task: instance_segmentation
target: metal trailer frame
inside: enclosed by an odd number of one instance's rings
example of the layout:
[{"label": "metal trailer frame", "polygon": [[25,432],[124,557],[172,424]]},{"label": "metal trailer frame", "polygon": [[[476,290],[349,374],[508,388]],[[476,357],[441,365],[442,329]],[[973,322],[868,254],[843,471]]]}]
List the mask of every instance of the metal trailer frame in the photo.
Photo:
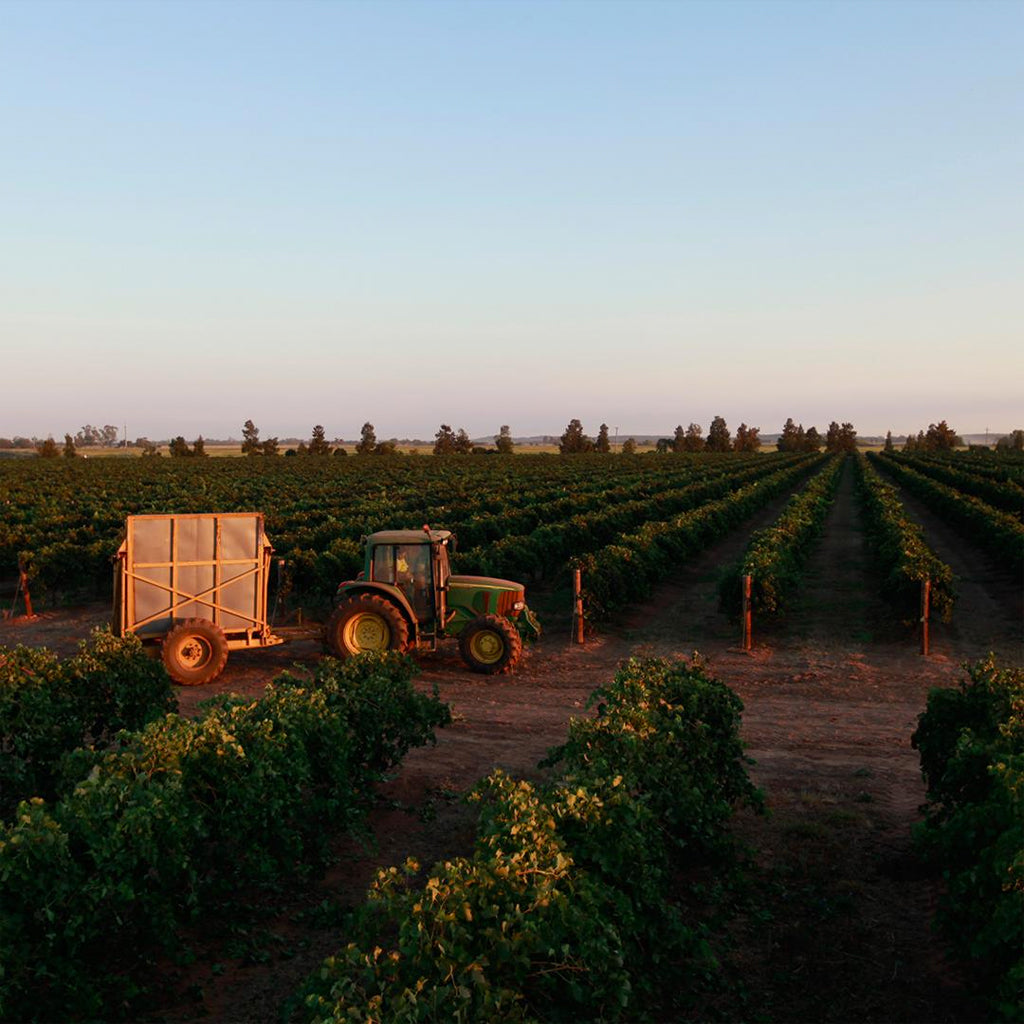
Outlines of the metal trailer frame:
[{"label": "metal trailer frame", "polygon": [[[222,630],[229,649],[276,646],[286,640],[275,635],[267,619],[267,594],[273,549],[265,533],[263,514],[233,512],[127,516],[124,539],[115,558],[113,631],[120,637],[133,632],[145,640],[161,640],[177,623],[194,618],[206,619]],[[212,548],[196,557],[200,538],[200,532],[212,528]],[[251,524],[251,545],[247,552],[238,551],[241,528]],[[146,532],[146,525],[152,523],[158,539],[141,543],[138,534]],[[167,558],[153,558],[145,552],[168,544]],[[178,548],[184,533],[191,534],[185,546],[191,549],[182,559]],[[159,536],[160,525],[166,523],[167,538]],[[147,560],[136,560],[140,548]],[[167,596],[162,604],[158,599],[160,593]],[[240,520],[250,520],[250,524],[234,523]]]}]

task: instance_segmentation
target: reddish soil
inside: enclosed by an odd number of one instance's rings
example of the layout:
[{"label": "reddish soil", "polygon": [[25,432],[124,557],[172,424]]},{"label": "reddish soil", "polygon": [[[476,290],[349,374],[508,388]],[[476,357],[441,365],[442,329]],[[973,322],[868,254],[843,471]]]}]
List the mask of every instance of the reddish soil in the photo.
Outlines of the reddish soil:
[{"label": "reddish soil", "polygon": [[[314,926],[308,913],[326,900],[339,907],[358,904],[375,868],[415,856],[426,864],[470,850],[472,814],[456,797],[496,766],[531,776],[548,748],[562,741],[569,716],[584,714],[590,691],[610,678],[621,661],[635,654],[689,656],[698,649],[714,673],[745,700],[743,734],[753,758],[752,776],[766,793],[770,816],[739,815],[734,833],[754,850],[753,905],[746,903],[730,928],[729,968],[738,995],[707,1006],[707,1016],[770,1020],[961,1021],[981,1019],[930,927],[938,886],[916,863],[909,834],[925,795],[911,736],[930,687],[954,685],[962,676],[960,664],[993,649],[1010,661],[1021,662],[1020,586],[982,555],[921,513],[928,540],[964,579],[955,623],[935,628],[933,652],[927,659],[878,599],[849,466],[822,536],[811,552],[803,585],[785,618],[767,629],[755,624],[755,649],[743,652],[736,627],[717,611],[717,575],[744,550],[751,529],[772,521],[779,503],[684,568],[643,607],[581,648],[570,644],[564,618],[528,653],[516,675],[493,679],[466,672],[453,647],[421,657],[423,689],[436,686],[456,716],[434,747],[412,752],[383,794],[412,809],[379,809],[372,820],[377,849],[368,854],[352,840],[339,845],[340,860],[321,882],[284,890],[240,943],[238,934],[197,937],[198,962],[183,972],[153,1018],[274,1021],[282,1001],[343,939],[337,928]],[[232,657],[221,679],[206,687],[178,690],[182,712],[192,714],[200,700],[226,691],[254,694],[291,663],[309,667],[320,656],[319,644],[307,642]],[[95,605],[0,625],[0,644],[44,644],[65,652],[108,615]]]}]

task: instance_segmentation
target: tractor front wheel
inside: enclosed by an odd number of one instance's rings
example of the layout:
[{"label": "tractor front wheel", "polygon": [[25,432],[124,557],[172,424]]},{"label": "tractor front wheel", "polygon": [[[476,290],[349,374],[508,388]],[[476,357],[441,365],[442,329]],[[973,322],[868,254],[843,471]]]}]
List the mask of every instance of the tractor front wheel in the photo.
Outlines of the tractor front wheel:
[{"label": "tractor front wheel", "polygon": [[174,626],[164,637],[161,648],[161,656],[168,673],[175,682],[184,685],[200,685],[210,682],[220,674],[226,663],[228,655],[228,645],[222,629],[207,619],[195,618],[185,620]]},{"label": "tractor front wheel", "polygon": [[361,653],[405,650],[409,641],[409,626],[401,611],[383,597],[365,594],[352,597],[342,601],[331,615],[326,627],[326,641],[333,654],[342,659]]},{"label": "tractor front wheel", "polygon": [[522,641],[515,627],[508,619],[495,615],[486,615],[477,618],[468,624],[459,636],[459,647],[462,658],[473,671],[488,674],[495,674],[512,670],[519,661],[522,651]]}]

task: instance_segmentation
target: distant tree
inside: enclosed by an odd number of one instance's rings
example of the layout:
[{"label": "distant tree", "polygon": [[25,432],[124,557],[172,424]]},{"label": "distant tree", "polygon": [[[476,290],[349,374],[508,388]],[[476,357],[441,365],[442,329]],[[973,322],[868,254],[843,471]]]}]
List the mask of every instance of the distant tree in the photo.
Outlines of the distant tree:
[{"label": "distant tree", "polygon": [[798,429],[792,418],[787,418],[776,444],[777,449],[781,452],[794,452],[800,450],[799,446]]},{"label": "distant tree", "polygon": [[73,437],[68,433],[66,432],[64,441],[63,454],[65,458],[73,458],[77,456],[77,453]]},{"label": "distant tree", "polygon": [[13,440],[9,438],[4,437],[0,437],[0,450],[6,450],[14,448]]},{"label": "distant tree", "polygon": [[627,437],[623,442],[621,448],[621,453],[624,455],[635,455],[637,448],[635,440],[631,437]]},{"label": "distant tree", "polygon": [[728,452],[731,446],[730,433],[725,420],[720,416],[715,416],[709,428],[706,444],[706,450],[714,452]]},{"label": "distant tree", "polygon": [[468,434],[464,428],[460,428],[456,435],[454,453],[464,455],[471,454],[473,449],[473,444]]},{"label": "distant tree", "polygon": [[194,440],[192,454],[195,457],[208,457],[208,454],[205,450],[205,442],[201,434]]},{"label": "distant tree", "polygon": [[456,434],[450,425],[442,423],[439,429],[435,435],[435,441],[432,454],[441,456],[454,454],[456,450]]},{"label": "distant tree", "polygon": [[955,447],[963,445],[963,439],[943,420],[938,424],[930,424],[925,435],[925,449],[936,451],[952,451]]},{"label": "distant tree", "polygon": [[277,436],[263,440],[261,447],[261,455],[269,457],[279,455],[279,445]]},{"label": "distant tree", "polygon": [[37,452],[39,457],[44,458],[56,458],[60,456],[60,450],[52,437],[49,437],[37,445]]},{"label": "distant tree", "polygon": [[602,423],[599,428],[598,436],[594,445],[595,452],[606,454],[610,452],[609,429],[606,423]]},{"label": "distant tree", "polygon": [[691,422],[685,431],[684,450],[688,452],[699,452],[704,450],[703,432],[702,427],[698,424]]},{"label": "distant tree", "polygon": [[173,458],[182,458],[191,457],[193,453],[190,447],[182,435],[178,435],[169,443],[169,455]]},{"label": "distant tree", "polygon": [[259,439],[259,430],[255,425],[251,419],[245,421],[242,432],[243,438],[241,448],[242,454],[252,456],[263,454],[263,447]]},{"label": "distant tree", "polygon": [[830,452],[836,452],[841,450],[840,445],[840,429],[839,424],[835,421],[831,421],[826,433],[826,450]]},{"label": "distant tree", "polygon": [[333,451],[333,456],[338,457],[344,457],[348,456],[348,451],[343,447],[335,447]]},{"label": "distant tree", "polygon": [[803,440],[803,450],[810,452],[819,452],[824,444],[823,440],[816,427],[812,426],[807,430]]},{"label": "distant tree", "polygon": [[684,429],[680,424],[675,429],[672,441],[672,451],[679,453],[686,451],[686,433]]},{"label": "distant tree", "polygon": [[757,452],[761,446],[758,427],[747,427],[746,423],[742,423],[737,430],[733,443],[733,449],[738,452]]},{"label": "distant tree", "polygon": [[354,448],[357,455],[367,455],[375,453],[377,446],[377,441],[373,425],[369,422],[365,422],[361,430],[361,438]]},{"label": "distant tree", "polygon": [[382,456],[394,456],[399,454],[397,439],[392,438],[378,443],[374,449],[374,454]]},{"label": "distant tree", "polygon": [[294,451],[296,456],[305,456],[309,454],[309,449],[305,441],[300,441],[297,447]]},{"label": "distant tree", "polygon": [[514,450],[514,444],[508,424],[500,427],[499,434],[495,438],[495,443],[498,454],[507,455],[513,454]]},{"label": "distant tree", "polygon": [[1001,437],[996,441],[995,446],[996,450],[1003,451],[1020,451],[1024,450],[1024,430],[1020,429],[1015,429],[1008,435]]},{"label": "distant tree", "polygon": [[894,451],[894,447],[891,430],[888,430],[886,436],[885,443],[883,449],[886,452],[890,452]]},{"label": "distant tree", "polygon": [[657,453],[666,453],[674,450],[673,440],[668,438],[659,438],[656,442],[655,449]]},{"label": "distant tree", "polygon": [[159,457],[161,454],[157,444],[145,438],[137,439],[137,445],[141,450],[142,457]]},{"label": "distant tree", "polygon": [[100,433],[100,442],[103,447],[116,447],[118,443],[118,427],[108,424],[103,427]]},{"label": "distant tree", "polygon": [[312,456],[327,456],[331,454],[331,446],[326,440],[324,427],[318,424],[313,427],[311,439],[307,448],[307,453]]},{"label": "distant tree", "polygon": [[566,431],[560,436],[559,448],[561,454],[577,454],[593,451],[593,441],[584,433],[579,419],[572,419],[567,426]]},{"label": "distant tree", "polygon": [[75,440],[78,447],[91,447],[99,444],[102,434],[97,428],[90,424],[86,424],[79,430],[75,436]]},{"label": "distant tree", "polygon": [[826,435],[826,451],[836,453],[851,453],[856,451],[856,432],[851,423],[843,423],[841,426],[833,420],[829,425]]}]

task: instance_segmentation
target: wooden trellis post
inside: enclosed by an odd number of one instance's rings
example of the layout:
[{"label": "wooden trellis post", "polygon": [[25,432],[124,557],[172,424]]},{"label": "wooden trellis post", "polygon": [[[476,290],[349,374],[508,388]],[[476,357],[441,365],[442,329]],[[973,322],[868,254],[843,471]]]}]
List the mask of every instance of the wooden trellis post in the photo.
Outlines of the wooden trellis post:
[{"label": "wooden trellis post", "polygon": [[924,578],[921,584],[920,612],[921,630],[921,644],[920,653],[924,656],[929,655],[930,641],[930,579]]},{"label": "wooden trellis post", "polygon": [[743,631],[742,641],[744,650],[749,651],[752,647],[752,610],[751,606],[752,580],[751,575],[744,575],[742,585],[742,609]]},{"label": "wooden trellis post", "polygon": [[584,641],[584,620],[581,575],[581,571],[578,567],[573,574],[574,609],[573,614],[573,638],[576,643],[582,645]]},{"label": "wooden trellis post", "polygon": [[20,562],[18,567],[19,575],[10,612],[5,612],[3,616],[13,618],[16,614],[17,601],[20,593],[25,607],[25,613],[26,617],[30,618],[34,617],[30,592],[28,584],[28,578],[27,571]]}]

